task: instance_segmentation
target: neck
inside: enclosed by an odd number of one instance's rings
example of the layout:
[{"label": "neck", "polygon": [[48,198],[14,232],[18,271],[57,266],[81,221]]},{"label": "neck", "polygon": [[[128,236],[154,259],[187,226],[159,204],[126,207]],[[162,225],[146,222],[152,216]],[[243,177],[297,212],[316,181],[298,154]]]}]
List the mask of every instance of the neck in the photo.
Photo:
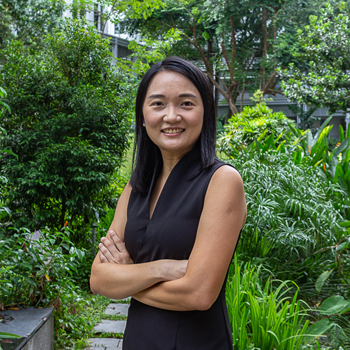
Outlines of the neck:
[{"label": "neck", "polygon": [[176,165],[185,155],[191,151],[192,150],[188,151],[180,153],[173,154],[175,153],[164,152],[160,152],[162,153],[163,167],[161,174],[161,176],[166,178],[168,177],[170,173]]},{"label": "neck", "polygon": [[180,160],[182,157],[183,156],[177,157],[167,157],[163,155],[162,156],[163,162],[163,166],[161,174],[162,177],[167,178],[173,169]]}]

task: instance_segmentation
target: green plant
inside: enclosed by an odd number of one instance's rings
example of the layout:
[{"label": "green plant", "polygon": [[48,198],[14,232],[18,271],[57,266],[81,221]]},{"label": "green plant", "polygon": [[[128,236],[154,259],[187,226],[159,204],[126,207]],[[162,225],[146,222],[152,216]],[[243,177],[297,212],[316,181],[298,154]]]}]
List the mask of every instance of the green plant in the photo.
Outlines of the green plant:
[{"label": "green plant", "polygon": [[99,295],[92,295],[88,292],[77,287],[68,290],[61,295],[59,302],[55,304],[56,310],[54,317],[55,339],[55,349],[59,350],[64,349],[85,349],[88,345],[88,339],[94,337],[93,328],[97,322],[100,322],[103,316],[106,306],[110,303],[110,299]]},{"label": "green plant", "polygon": [[65,2],[61,0],[56,0],[52,1],[48,0],[2,0],[0,6],[0,49],[1,49],[11,42],[11,39],[21,40],[26,45],[32,45],[39,44],[42,42],[44,35],[50,32],[60,24],[65,6]]},{"label": "green plant", "polygon": [[300,27],[308,23],[308,14],[319,12],[319,1],[291,0],[282,0],[273,2],[258,0],[253,1],[239,0],[232,2],[214,0],[198,1],[193,0],[184,2],[175,0],[166,0],[163,7],[154,10],[151,16],[128,19],[127,15],[123,22],[126,33],[137,33],[144,37],[151,38],[160,41],[170,29],[176,29],[181,35],[179,40],[173,43],[171,53],[198,62],[200,66],[204,68],[215,89],[223,96],[229,108],[228,117],[238,113],[237,102],[237,97],[245,92],[251,92],[260,87],[264,95],[269,94],[274,95],[279,92],[278,83],[280,78],[276,73],[277,62],[286,65],[284,52],[277,54],[276,45],[278,38],[285,33],[294,33],[296,26]]},{"label": "green plant", "polygon": [[[290,150],[293,152],[293,160],[295,164],[304,163],[316,167],[322,176],[326,178],[333,183],[338,183],[345,192],[350,196],[350,127],[345,134],[341,124],[339,128],[340,139],[336,146],[332,151],[330,151],[328,139],[327,137],[332,127],[328,125],[328,124],[332,117],[326,119],[318,130],[315,136],[313,137],[310,130],[303,131],[296,129],[292,124],[290,127],[296,137],[297,137],[293,144],[295,148]],[[346,216],[349,221],[350,218],[350,213],[348,212]]]},{"label": "green plant", "polygon": [[276,147],[283,142],[288,142],[293,134],[289,131],[288,124],[292,122],[281,112],[275,112],[266,105],[266,102],[263,101],[254,106],[245,106],[242,112],[231,117],[228,122],[224,127],[224,132],[218,140],[218,147],[220,151],[225,153],[230,156],[237,155],[257,139],[259,140],[272,135],[280,135],[275,141]]},{"label": "green plant", "polygon": [[84,230],[94,219],[95,213],[103,212],[104,206],[116,206],[115,195],[110,187],[114,171],[121,166],[121,161],[127,147],[131,121],[131,108],[134,90],[132,85],[128,85],[122,74],[112,66],[113,57],[108,39],[102,39],[93,27],[82,21],[66,20],[63,30],[57,30],[51,35],[46,36],[43,42],[44,48],[30,49],[17,40],[9,44],[4,52],[6,61],[0,68],[0,81],[7,86],[8,94],[5,102],[11,106],[11,115],[7,112],[1,116],[1,122],[8,134],[0,136],[0,147],[10,149],[18,155],[18,160],[6,154],[1,161],[2,172],[8,179],[11,185],[7,193],[8,207],[12,210],[13,226],[19,227],[26,226],[33,230],[46,226],[61,229],[67,220],[74,233],[73,240],[85,242]]},{"label": "green plant", "polygon": [[348,92],[350,87],[350,82],[348,78],[348,74],[350,67],[350,51],[348,43],[350,39],[350,18],[349,20],[350,7],[348,2],[340,2],[331,4],[329,1],[324,5],[320,9],[321,14],[310,16],[310,24],[303,28],[298,30],[298,34],[295,41],[302,49],[294,52],[294,59],[301,60],[305,63],[301,68],[296,65],[292,64],[286,69],[278,71],[283,78],[282,84],[283,90],[288,99],[298,102],[302,102],[313,105],[327,107],[333,113],[337,110],[343,110],[345,115],[350,106],[350,97]]},{"label": "green plant", "polygon": [[269,277],[263,286],[260,274],[262,267],[252,268],[249,262],[241,267],[238,265],[236,256],[233,266],[231,264],[226,287],[226,298],[234,344],[233,349],[238,350],[244,350],[250,348],[257,348],[267,350],[277,349],[290,350],[295,350],[299,349],[304,341],[304,336],[307,331],[309,321],[305,321],[306,312],[302,306],[302,302],[297,300],[297,291],[291,297],[291,291],[296,287],[290,282],[273,281]]},{"label": "green plant", "polygon": [[312,126],[321,118],[313,116],[313,114],[317,109],[317,107],[313,106],[306,110],[304,110],[303,105],[297,104],[295,105],[288,105],[288,108],[295,114],[299,121],[298,122],[298,128],[303,130],[310,129],[314,135],[318,131]]},{"label": "green plant", "polygon": [[[288,123],[290,129],[293,133],[296,139],[288,144],[285,140],[281,141],[286,132],[284,129],[276,138],[273,131],[267,138],[268,130],[266,129],[251,142],[240,147],[234,146],[236,134],[228,132],[220,138],[218,142],[221,151],[231,158],[249,157],[248,154],[254,156],[256,154],[266,160],[269,152],[285,153],[285,157],[290,157],[295,165],[303,165],[312,166],[317,169],[321,177],[339,185],[346,194],[350,194],[350,128],[346,134],[340,125],[340,141],[332,151],[329,150],[328,134],[333,127],[328,125],[332,117],[328,117],[323,123],[314,137],[309,129],[305,131],[299,130],[293,124]],[[350,226],[350,213],[348,209],[350,204],[349,196],[335,194],[335,196],[343,198],[343,201],[337,201],[336,208],[341,210],[343,217],[347,220],[338,224],[344,227]],[[267,155],[263,156],[264,152]]]},{"label": "green plant", "polygon": [[[2,219],[7,215],[11,215],[11,211],[5,206],[4,205],[5,194],[5,189],[8,183],[8,179],[4,176],[0,175],[0,220]],[[8,109],[6,110],[10,112],[10,107],[4,102],[1,100],[7,96],[6,92],[1,86],[0,88],[0,119],[3,112],[3,109]],[[0,149],[0,160],[3,152],[4,153],[14,155],[13,152],[7,149]],[[1,133],[5,135],[7,134],[5,129],[0,126],[0,133]]]},{"label": "green plant", "polygon": [[[21,336],[11,333],[5,332],[0,332],[0,339],[12,339],[21,338]],[[0,348],[1,350],[1,346]]]},{"label": "green plant", "polygon": [[76,269],[78,260],[82,258],[84,254],[81,250],[75,248],[70,241],[70,233],[67,228],[62,231],[54,232],[47,230],[41,231],[38,239],[34,240],[31,233],[26,229],[14,229],[10,237],[3,235],[0,236],[0,278],[2,282],[0,285],[0,309],[14,305],[25,305],[41,306],[52,305],[60,295],[75,285],[74,281],[78,279],[78,273]]},{"label": "green plant", "polygon": [[341,296],[335,295],[326,299],[318,306],[311,310],[313,314],[317,316],[318,321],[311,326],[308,330],[307,339],[312,340],[319,338],[320,334],[327,334],[328,336],[327,343],[331,344],[333,349],[341,350],[342,349],[348,349],[349,342],[346,340],[348,339],[350,322],[345,315],[350,309],[350,301],[346,300]]},{"label": "green plant", "polygon": [[328,286],[345,283],[349,277],[349,238],[346,228],[342,228],[339,224],[344,220],[344,203],[348,200],[346,194],[337,184],[329,184],[328,180],[323,178],[315,168],[303,164],[295,165],[289,154],[271,151],[263,153],[253,152],[242,152],[239,157],[229,161],[240,171],[245,185],[248,213],[247,221],[237,250],[245,261],[253,261],[263,263],[277,277],[283,280],[291,279],[300,285],[301,293],[315,293],[315,282],[324,271],[333,269]]}]

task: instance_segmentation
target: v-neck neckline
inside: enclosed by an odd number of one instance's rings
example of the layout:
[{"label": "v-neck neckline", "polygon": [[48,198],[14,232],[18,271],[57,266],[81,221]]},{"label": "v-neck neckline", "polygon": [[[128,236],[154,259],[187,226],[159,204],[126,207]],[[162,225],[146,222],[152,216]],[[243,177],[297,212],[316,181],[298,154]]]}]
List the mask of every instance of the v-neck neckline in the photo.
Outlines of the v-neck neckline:
[{"label": "v-neck neckline", "polygon": [[152,180],[148,197],[148,201],[147,205],[148,211],[148,220],[152,222],[152,218],[153,218],[158,206],[158,204],[167,185],[174,171],[182,160],[187,154],[184,157],[179,160],[169,174],[164,184],[156,201],[153,211],[152,215],[151,216],[150,207],[150,202],[153,190],[160,174],[161,170],[156,169],[154,172]]},{"label": "v-neck neckline", "polygon": [[[192,154],[196,154],[197,152],[196,151],[198,147],[197,143],[192,150],[187,153],[179,160],[171,171],[165,182],[156,202],[154,208],[152,215],[150,215],[150,201],[152,193],[154,189],[155,184],[160,174],[161,170],[156,168],[153,174],[152,180],[150,185],[150,189],[148,194],[147,207],[148,221],[151,222],[156,212],[159,205],[159,203],[163,196],[164,191],[166,190],[169,185],[169,183],[174,174],[180,166],[183,162],[184,163],[187,158],[191,159],[194,158],[189,156]],[[188,168],[192,167],[194,163],[195,162],[189,162],[189,164]]]}]

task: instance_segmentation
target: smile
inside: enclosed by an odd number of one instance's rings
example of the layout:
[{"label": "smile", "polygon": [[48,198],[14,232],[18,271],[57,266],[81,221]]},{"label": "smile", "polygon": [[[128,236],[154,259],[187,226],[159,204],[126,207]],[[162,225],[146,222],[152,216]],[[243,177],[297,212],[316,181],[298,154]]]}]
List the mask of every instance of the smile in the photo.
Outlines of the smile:
[{"label": "smile", "polygon": [[177,129],[165,129],[161,130],[163,133],[172,134],[183,132],[186,129],[179,128],[175,128]]}]

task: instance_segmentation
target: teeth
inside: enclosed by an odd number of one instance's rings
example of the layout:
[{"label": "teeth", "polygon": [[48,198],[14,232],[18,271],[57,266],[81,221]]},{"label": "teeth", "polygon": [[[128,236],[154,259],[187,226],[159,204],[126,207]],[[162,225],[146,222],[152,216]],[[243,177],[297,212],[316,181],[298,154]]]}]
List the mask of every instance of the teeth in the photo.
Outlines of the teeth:
[{"label": "teeth", "polygon": [[181,132],[185,129],[181,129],[179,128],[177,129],[167,129],[161,130],[165,133],[167,133],[171,134]]}]

